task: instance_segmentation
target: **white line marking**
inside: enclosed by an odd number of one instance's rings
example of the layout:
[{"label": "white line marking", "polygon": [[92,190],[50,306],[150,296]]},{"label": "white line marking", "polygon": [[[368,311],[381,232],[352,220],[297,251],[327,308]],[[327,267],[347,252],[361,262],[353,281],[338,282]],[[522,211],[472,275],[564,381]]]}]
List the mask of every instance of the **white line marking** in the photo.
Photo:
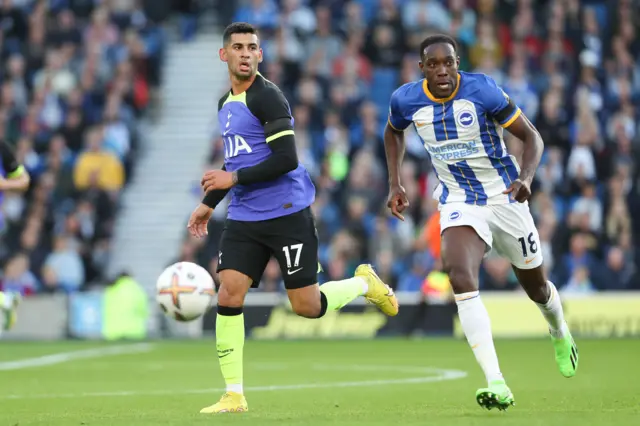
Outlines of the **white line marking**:
[{"label": "white line marking", "polygon": [[154,346],[148,343],[140,343],[138,344],[124,345],[96,348],[84,350],[57,353],[31,358],[21,359],[13,361],[0,362],[0,371],[14,370],[58,364],[80,359],[97,358],[116,355],[149,352]]},{"label": "white line marking", "polygon": [[[420,371],[424,373],[433,375],[422,377],[412,377],[400,379],[388,379],[357,381],[280,385],[245,387],[246,392],[264,392],[311,389],[363,387],[406,384],[419,384],[455,380],[467,377],[467,372],[459,370],[421,367],[391,366],[363,366],[362,371],[367,371],[384,369],[395,371]],[[48,399],[94,397],[154,396],[171,395],[206,394],[210,393],[225,392],[225,388],[208,388],[206,389],[174,390],[172,389],[129,391],[72,393],[64,394],[44,394],[10,395],[0,396],[0,400],[33,399]],[[331,369],[354,369],[354,366],[343,366],[315,365],[314,369],[324,370]]]},{"label": "white line marking", "polygon": [[436,375],[440,374],[444,371],[458,371],[456,370],[447,370],[438,368],[421,366],[393,365],[370,365],[366,364],[348,365],[335,365],[318,363],[312,365],[312,369],[323,371],[361,371],[365,372],[382,370],[387,371],[391,371],[405,373],[420,373]]},{"label": "white line marking", "polygon": [[280,371],[287,370],[291,369],[291,364],[278,362],[258,362],[254,363],[250,363],[246,365],[251,368],[262,371]]}]

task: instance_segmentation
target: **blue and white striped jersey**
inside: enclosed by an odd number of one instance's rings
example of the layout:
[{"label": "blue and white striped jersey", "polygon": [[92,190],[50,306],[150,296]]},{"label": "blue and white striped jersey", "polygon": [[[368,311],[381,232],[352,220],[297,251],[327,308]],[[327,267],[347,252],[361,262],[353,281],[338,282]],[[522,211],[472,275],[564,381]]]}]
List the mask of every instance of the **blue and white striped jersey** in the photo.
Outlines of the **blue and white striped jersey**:
[{"label": "blue and white striped jersey", "polygon": [[479,205],[507,204],[514,201],[507,195],[502,193],[518,176],[520,170],[514,157],[508,154],[503,138],[503,129],[511,125],[521,114],[521,110],[511,102],[505,92],[488,75],[459,72],[457,88],[451,96],[445,99],[436,99],[428,89],[426,79],[403,85],[393,93],[390,103],[389,125],[400,132],[413,124],[431,158],[435,171],[440,183],[435,195],[441,204],[456,202]]}]

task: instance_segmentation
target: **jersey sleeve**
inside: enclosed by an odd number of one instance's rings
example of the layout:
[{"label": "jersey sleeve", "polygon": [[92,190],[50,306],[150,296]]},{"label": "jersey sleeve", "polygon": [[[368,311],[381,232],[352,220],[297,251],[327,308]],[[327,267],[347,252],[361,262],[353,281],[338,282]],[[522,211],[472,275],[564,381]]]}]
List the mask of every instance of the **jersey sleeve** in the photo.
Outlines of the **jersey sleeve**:
[{"label": "jersey sleeve", "polygon": [[485,87],[482,88],[482,94],[484,106],[488,112],[502,127],[507,128],[521,115],[521,110],[510,98],[496,83],[491,77],[485,75]]},{"label": "jersey sleeve", "polygon": [[[231,189],[220,189],[216,190],[212,190],[206,193],[202,201],[202,203],[206,205],[211,208],[215,209],[217,206],[225,197],[230,190]],[[224,164],[221,169],[226,172],[226,169]]]},{"label": "jersey sleeve", "polygon": [[230,94],[230,92],[227,92],[224,96],[219,99],[218,104],[218,111],[220,111],[224,105],[225,102],[228,98]]},{"label": "jersey sleeve", "polygon": [[20,176],[24,171],[24,167],[20,164],[16,158],[14,153],[10,146],[4,141],[0,141],[0,154],[2,161],[3,168],[6,173],[8,178],[15,178]]},{"label": "jersey sleeve", "polygon": [[406,119],[403,113],[403,109],[401,103],[402,95],[399,91],[403,88],[398,89],[392,94],[390,102],[388,124],[395,130],[400,131],[404,131],[411,123],[411,121]]},{"label": "jersey sleeve", "polygon": [[266,142],[269,143],[284,136],[294,136],[293,121],[289,104],[282,92],[275,87],[266,86],[256,97],[250,106],[250,110],[260,121],[264,128]]}]

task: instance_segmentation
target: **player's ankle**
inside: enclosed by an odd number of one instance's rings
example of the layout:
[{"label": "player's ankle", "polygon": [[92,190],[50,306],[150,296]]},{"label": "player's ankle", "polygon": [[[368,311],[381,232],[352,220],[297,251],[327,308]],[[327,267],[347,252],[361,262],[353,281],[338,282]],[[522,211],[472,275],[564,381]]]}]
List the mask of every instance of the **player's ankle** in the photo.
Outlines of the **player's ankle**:
[{"label": "player's ankle", "polygon": [[499,384],[506,384],[506,382],[504,378],[501,373],[496,373],[498,374],[494,374],[486,376],[487,382],[489,386]]},{"label": "player's ankle", "polygon": [[243,395],[243,384],[227,384],[226,389],[227,392],[231,392]]},{"label": "player's ankle", "polygon": [[362,285],[362,291],[361,295],[363,296],[370,292],[372,290],[372,286],[371,281],[363,277],[355,277],[353,278],[358,279],[361,281]]},{"label": "player's ankle", "polygon": [[561,339],[568,335],[569,334],[569,330],[568,325],[564,320],[561,325],[556,329],[555,329],[550,326],[549,327],[549,331],[550,335],[556,339]]}]

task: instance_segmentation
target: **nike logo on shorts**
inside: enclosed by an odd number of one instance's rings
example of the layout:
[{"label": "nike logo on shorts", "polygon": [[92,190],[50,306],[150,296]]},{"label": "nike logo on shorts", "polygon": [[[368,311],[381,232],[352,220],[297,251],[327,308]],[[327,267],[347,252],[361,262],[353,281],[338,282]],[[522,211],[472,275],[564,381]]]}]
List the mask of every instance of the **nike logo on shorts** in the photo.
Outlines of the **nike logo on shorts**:
[{"label": "nike logo on shorts", "polygon": [[288,275],[290,275],[294,274],[303,269],[304,268],[300,268],[292,271],[291,270],[287,270]]}]

